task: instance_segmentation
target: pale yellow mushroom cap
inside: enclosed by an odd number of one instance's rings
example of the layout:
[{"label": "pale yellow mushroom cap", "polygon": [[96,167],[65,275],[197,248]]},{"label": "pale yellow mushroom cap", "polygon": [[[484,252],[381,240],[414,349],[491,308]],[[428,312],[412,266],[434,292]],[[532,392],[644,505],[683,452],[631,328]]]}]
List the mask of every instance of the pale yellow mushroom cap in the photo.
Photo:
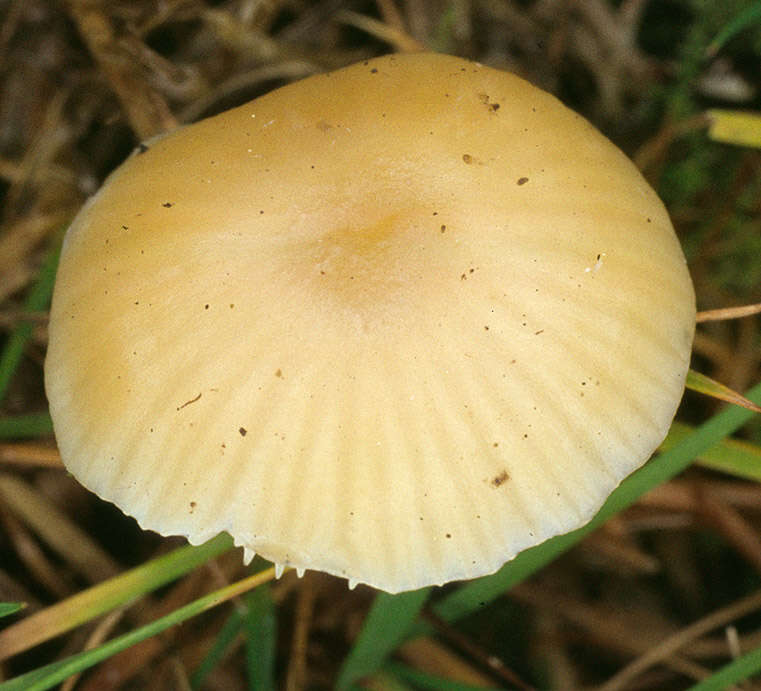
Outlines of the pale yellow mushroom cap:
[{"label": "pale yellow mushroom cap", "polygon": [[155,141],[120,167],[76,218],[66,236],[52,308],[45,386],[65,465],[82,483],[158,533],[184,535],[194,544],[227,530],[238,544],[279,564],[325,571],[392,592],[492,573],[521,550],[586,523],[623,478],[647,460],[667,432],[683,390],[694,328],[694,293],[682,253],[662,203],[627,158],[584,120],[551,96],[510,74],[444,55],[416,54],[381,58],[301,81]]}]

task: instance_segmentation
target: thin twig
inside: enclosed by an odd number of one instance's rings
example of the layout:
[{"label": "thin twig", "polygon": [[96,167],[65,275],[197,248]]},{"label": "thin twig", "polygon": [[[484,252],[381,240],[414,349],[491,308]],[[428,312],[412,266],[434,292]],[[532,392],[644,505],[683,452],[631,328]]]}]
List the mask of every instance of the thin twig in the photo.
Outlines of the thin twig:
[{"label": "thin twig", "polygon": [[620,691],[633,679],[651,667],[661,662],[704,634],[756,610],[761,608],[761,590],[756,592],[708,615],[663,640],[644,654],[622,669],[601,686],[597,691]]},{"label": "thin twig", "polygon": [[761,303],[757,303],[748,305],[716,309],[698,312],[696,316],[696,322],[700,323],[708,321],[714,321],[732,319],[736,319],[761,313]]}]

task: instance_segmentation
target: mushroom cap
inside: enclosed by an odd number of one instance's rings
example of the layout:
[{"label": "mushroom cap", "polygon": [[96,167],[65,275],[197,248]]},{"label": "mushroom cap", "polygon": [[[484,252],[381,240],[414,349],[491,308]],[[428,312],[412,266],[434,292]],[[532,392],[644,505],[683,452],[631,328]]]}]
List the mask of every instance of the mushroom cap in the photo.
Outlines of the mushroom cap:
[{"label": "mushroom cap", "polygon": [[148,144],[116,170],[76,218],[66,235],[51,313],[45,383],[62,459],[78,480],[155,532],[186,536],[194,545],[227,530],[250,557],[256,552],[280,565],[321,570],[392,592],[489,574],[522,550],[586,523],[623,478],[647,460],[667,432],[682,394],[694,331],[695,301],[685,260],[664,207],[631,162],[583,118],[517,76],[453,57],[431,54],[387,56],[300,81]]}]

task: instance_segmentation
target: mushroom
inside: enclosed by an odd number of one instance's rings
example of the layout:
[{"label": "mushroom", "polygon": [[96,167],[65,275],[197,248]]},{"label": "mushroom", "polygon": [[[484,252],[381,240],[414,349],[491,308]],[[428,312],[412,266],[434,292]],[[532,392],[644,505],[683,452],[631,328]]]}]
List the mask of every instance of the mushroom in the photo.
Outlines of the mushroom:
[{"label": "mushroom", "polygon": [[250,559],[256,552],[282,566],[320,570],[393,592],[489,574],[526,548],[585,524],[624,477],[645,462],[665,436],[683,391],[695,321],[694,292],[680,247],[663,205],[629,160],[586,121],[549,95],[511,74],[443,54],[386,56],[300,81],[143,146],[115,172],[75,219],[66,235],[51,313],[45,383],[62,459],[79,482],[137,519],[142,527],[199,543],[227,530]]}]

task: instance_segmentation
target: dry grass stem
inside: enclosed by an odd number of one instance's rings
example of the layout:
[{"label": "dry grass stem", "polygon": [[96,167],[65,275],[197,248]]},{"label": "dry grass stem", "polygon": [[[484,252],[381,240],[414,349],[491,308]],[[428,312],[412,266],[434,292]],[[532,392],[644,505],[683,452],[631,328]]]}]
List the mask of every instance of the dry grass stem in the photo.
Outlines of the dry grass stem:
[{"label": "dry grass stem", "polygon": [[56,448],[35,442],[27,443],[0,443],[0,464],[4,463],[30,467],[47,467],[64,469],[60,458],[60,454]]},{"label": "dry grass stem", "polygon": [[709,487],[702,485],[697,485],[698,503],[701,513],[712,525],[717,528],[744,558],[761,574],[761,539],[757,530],[746,521],[739,512],[713,493]]},{"label": "dry grass stem", "polygon": [[403,52],[412,52],[424,50],[425,46],[401,29],[378,20],[349,10],[343,10],[335,15],[336,21],[351,25],[388,44],[396,50]]},{"label": "dry grass stem", "polygon": [[[121,620],[125,612],[125,608],[118,608],[106,615],[95,627],[85,643],[83,650],[90,650],[95,648],[104,642]],[[61,687],[61,691],[72,691],[82,676],[78,674],[72,676],[63,683]]]},{"label": "dry grass stem", "polygon": [[89,535],[73,522],[67,514],[55,507],[40,493],[29,484],[10,474],[0,474],[0,495],[6,507],[10,509],[23,521],[51,548],[65,560],[90,583],[95,583],[116,575],[121,571],[120,565],[101,548]]},{"label": "dry grass stem", "polygon": [[761,313],[761,302],[755,304],[702,311],[697,313],[696,320],[698,323],[702,322],[732,319],[737,319]]},{"label": "dry grass stem", "polygon": [[307,658],[309,645],[309,635],[315,601],[315,586],[312,573],[307,573],[301,580],[295,611],[295,619],[291,645],[291,650],[286,675],[285,687],[286,691],[300,691],[308,688],[308,665]]},{"label": "dry grass stem", "polygon": [[397,654],[403,660],[415,668],[436,676],[442,676],[456,683],[469,684],[473,686],[489,687],[494,685],[490,677],[480,672],[465,660],[442,644],[430,638],[423,637],[409,641],[400,647]]},{"label": "dry grass stem", "polygon": [[628,683],[646,670],[655,665],[664,662],[675,653],[710,631],[742,617],[761,608],[761,592],[756,592],[726,607],[722,608],[699,620],[661,641],[646,653],[625,667],[599,687],[598,691],[620,691]]}]

